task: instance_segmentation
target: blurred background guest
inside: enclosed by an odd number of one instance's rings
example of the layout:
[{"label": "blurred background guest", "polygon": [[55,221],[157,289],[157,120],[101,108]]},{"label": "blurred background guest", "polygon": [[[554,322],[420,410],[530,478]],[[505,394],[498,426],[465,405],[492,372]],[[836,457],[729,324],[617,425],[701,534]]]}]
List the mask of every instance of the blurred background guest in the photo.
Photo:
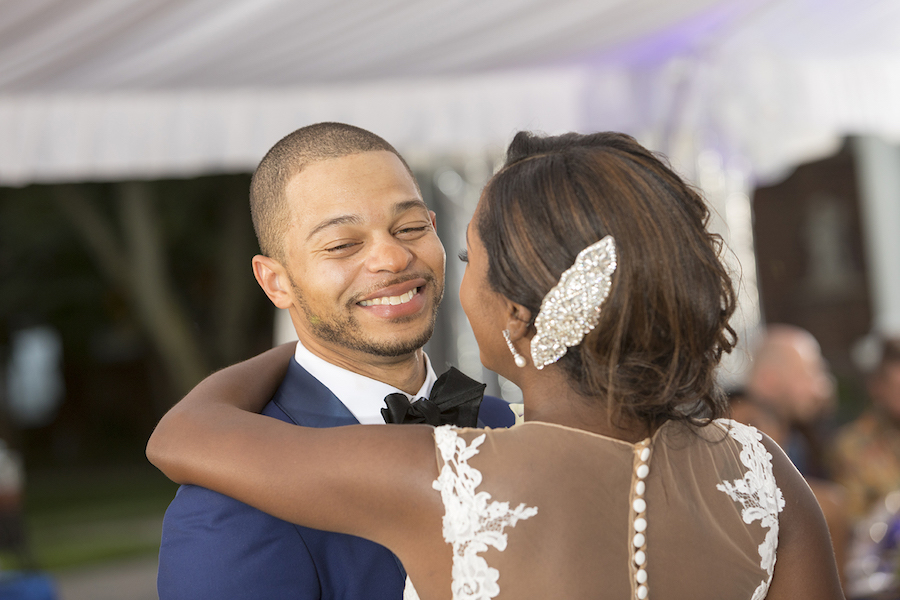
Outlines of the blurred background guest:
[{"label": "blurred background guest", "polygon": [[885,338],[881,345],[881,358],[867,380],[871,405],[861,416],[841,429],[837,438],[833,460],[835,479],[846,487],[848,494],[848,507],[852,516],[858,518],[868,514],[876,504],[891,492],[900,489],[900,338]]},{"label": "blurred background guest", "polygon": [[832,453],[832,465],[835,478],[846,488],[849,514],[853,527],[848,553],[849,557],[843,568],[848,580],[845,590],[849,598],[865,599],[900,598],[900,450],[900,337],[882,337],[875,345],[874,355],[860,361],[866,363],[868,393],[871,403],[859,417],[839,430]]},{"label": "blurred background guest", "polygon": [[[770,413],[786,431],[779,432],[781,440],[777,440],[803,474],[822,478],[827,476],[823,439],[828,420],[835,407],[834,383],[815,337],[806,330],[791,325],[775,324],[766,328],[754,349],[752,363],[746,385],[746,400],[754,404],[756,410]],[[779,436],[770,434],[774,439]]]}]

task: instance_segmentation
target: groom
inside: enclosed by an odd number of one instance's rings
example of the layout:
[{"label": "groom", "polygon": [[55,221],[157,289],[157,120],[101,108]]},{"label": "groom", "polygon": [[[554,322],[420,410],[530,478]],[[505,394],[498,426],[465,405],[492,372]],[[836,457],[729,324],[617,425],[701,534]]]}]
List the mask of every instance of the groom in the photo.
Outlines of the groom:
[{"label": "groom", "polygon": [[[422,348],[431,336],[443,292],[445,253],[435,231],[434,213],[428,210],[409,167],[392,146],[368,131],[338,123],[320,123],[297,130],[277,143],[263,159],[253,177],[250,194],[252,216],[262,253],[252,259],[255,278],[276,307],[288,310],[300,341],[284,381],[262,414],[295,424],[316,427],[381,423],[392,414],[398,422],[404,412],[417,412],[406,399],[428,398],[437,378]],[[361,538],[309,529],[284,522],[232,499],[200,487],[182,485],[165,516],[160,550],[158,584],[160,600],[329,599],[401,600],[406,573],[389,550]],[[480,405],[479,422],[495,427],[512,425],[513,415],[502,400],[486,396]],[[391,408],[382,415],[386,397],[393,394]],[[285,455],[285,461],[304,459]]]}]

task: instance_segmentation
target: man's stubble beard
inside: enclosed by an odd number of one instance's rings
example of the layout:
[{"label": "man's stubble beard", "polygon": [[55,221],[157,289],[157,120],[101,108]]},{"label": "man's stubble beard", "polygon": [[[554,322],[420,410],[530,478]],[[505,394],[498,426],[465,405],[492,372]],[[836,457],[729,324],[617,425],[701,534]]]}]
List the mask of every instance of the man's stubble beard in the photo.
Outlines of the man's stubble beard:
[{"label": "man's stubble beard", "polygon": [[[295,297],[314,335],[323,341],[332,343],[347,349],[382,357],[396,357],[411,354],[424,346],[430,339],[434,332],[437,314],[443,295],[443,284],[439,289],[433,275],[419,275],[427,281],[426,288],[432,290],[432,310],[425,328],[420,335],[410,340],[379,341],[366,338],[358,321],[351,312],[356,302],[351,302],[346,306],[347,312],[334,318],[324,319],[310,310],[295,282],[289,277]],[[416,319],[419,315],[398,318],[394,322],[401,323]]]}]

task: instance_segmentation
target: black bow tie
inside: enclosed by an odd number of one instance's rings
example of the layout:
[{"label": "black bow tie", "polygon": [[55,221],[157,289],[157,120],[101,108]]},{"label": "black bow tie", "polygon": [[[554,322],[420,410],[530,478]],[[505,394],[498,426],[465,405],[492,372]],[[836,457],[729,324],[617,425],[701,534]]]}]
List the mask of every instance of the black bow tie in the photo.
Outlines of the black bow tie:
[{"label": "black bow tie", "polygon": [[381,412],[386,423],[409,424],[425,423],[434,426],[450,424],[462,427],[476,427],[478,414],[486,385],[473,380],[451,366],[448,371],[441,375],[435,383],[428,399],[420,398],[412,404],[404,393],[392,393],[385,398],[386,408],[382,408]]}]

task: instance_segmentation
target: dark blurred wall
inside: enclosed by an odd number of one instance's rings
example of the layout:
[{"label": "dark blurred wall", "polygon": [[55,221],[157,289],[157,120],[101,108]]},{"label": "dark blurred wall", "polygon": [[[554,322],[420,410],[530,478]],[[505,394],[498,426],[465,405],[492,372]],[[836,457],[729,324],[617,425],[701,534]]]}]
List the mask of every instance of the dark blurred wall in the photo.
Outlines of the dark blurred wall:
[{"label": "dark blurred wall", "polygon": [[753,197],[754,231],[763,317],[765,323],[788,323],[807,329],[819,340],[824,354],[838,378],[843,413],[847,416],[857,411],[863,397],[860,373],[851,358],[851,346],[870,331],[872,316],[868,277],[860,219],[859,196],[856,169],[848,143],[840,152],[829,158],[800,166],[784,181],[776,185],[757,189]]}]

